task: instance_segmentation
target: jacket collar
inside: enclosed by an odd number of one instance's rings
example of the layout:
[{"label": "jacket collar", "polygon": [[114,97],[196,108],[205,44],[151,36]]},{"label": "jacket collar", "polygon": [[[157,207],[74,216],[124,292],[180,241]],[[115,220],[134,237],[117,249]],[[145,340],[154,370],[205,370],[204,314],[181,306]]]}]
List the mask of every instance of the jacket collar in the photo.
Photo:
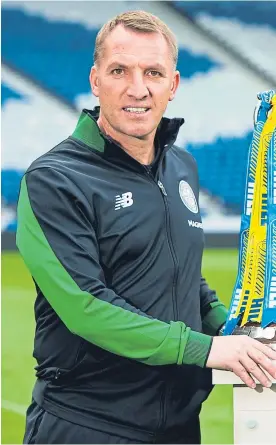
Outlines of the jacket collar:
[{"label": "jacket collar", "polygon": [[[102,154],[103,157],[109,160],[113,160],[117,163],[121,161],[133,164],[139,164],[138,162],[125,152],[118,142],[117,142],[103,133],[97,125],[97,120],[99,116],[100,107],[96,106],[93,110],[83,109],[78,121],[77,125],[72,135],[73,138],[80,141],[94,151],[95,150]],[[161,153],[161,158],[163,152],[165,152],[174,144],[181,126],[184,122],[184,118],[175,118],[171,119],[163,117],[158,127],[156,135]]]}]

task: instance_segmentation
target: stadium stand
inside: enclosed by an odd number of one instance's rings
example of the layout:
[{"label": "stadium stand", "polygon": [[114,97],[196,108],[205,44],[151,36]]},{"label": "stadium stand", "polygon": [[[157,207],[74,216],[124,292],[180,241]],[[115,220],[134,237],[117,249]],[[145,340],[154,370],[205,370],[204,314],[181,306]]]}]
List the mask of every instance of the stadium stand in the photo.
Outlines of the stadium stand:
[{"label": "stadium stand", "polygon": [[[59,21],[52,23],[45,18],[29,15],[22,11],[5,9],[2,11],[3,31],[3,43],[2,58],[7,65],[14,67],[39,83],[45,85],[57,95],[74,104],[76,97],[80,94],[89,92],[89,87],[87,82],[88,70],[91,65],[95,39],[98,29],[88,29],[76,23],[66,23]],[[215,61],[203,56],[197,56],[180,47],[178,68],[181,72],[183,78],[189,78],[198,73],[205,73],[219,65]],[[61,77],[62,69],[67,74]]]},{"label": "stadium stand", "polygon": [[[87,78],[92,61],[94,40],[101,23],[121,11],[128,9],[148,9],[162,18],[175,30],[179,43],[179,59],[178,68],[181,73],[181,83],[177,97],[168,107],[168,116],[184,116],[186,120],[177,141],[179,145],[189,150],[198,162],[202,193],[200,202],[203,215],[240,214],[243,196],[244,172],[252,128],[252,104],[258,91],[272,87],[244,69],[201,35],[178,13],[172,7],[158,2],[117,2],[107,11],[103,4],[97,3],[97,14],[88,14],[89,2],[82,2],[82,9],[73,2],[58,5],[53,2],[22,2],[2,3],[2,64],[6,74],[2,83],[3,139],[2,174],[2,201],[4,208],[4,221],[2,217],[2,230],[14,230],[16,226],[15,210],[21,176],[32,160],[70,134],[80,109],[94,106],[97,102],[92,96]],[[185,13],[197,20],[202,20],[202,14],[208,14],[216,19],[226,18],[234,23],[242,19],[244,24],[253,23],[260,35],[264,32],[264,42],[267,37],[263,25],[266,19],[262,18],[256,1],[249,16],[243,1],[241,9],[231,6],[232,2],[218,2],[220,6],[214,9],[213,2],[173,2],[177,8],[184,8]],[[268,11],[270,29],[275,39],[276,33],[272,11]],[[13,129],[14,118],[18,126],[19,141]],[[270,63],[276,73],[275,61],[270,59]],[[245,98],[239,102],[241,89]],[[254,12],[259,21],[254,22]],[[39,144],[35,141],[41,133]],[[30,83],[37,87],[30,88]],[[221,102],[226,105],[221,109]]]},{"label": "stadium stand", "polygon": [[273,1],[256,1],[252,2],[244,1],[203,1],[193,1],[189,2],[171,1],[175,8],[196,21],[201,27],[220,39],[225,42],[231,47],[240,55],[265,73],[276,83],[276,72],[274,63],[271,62],[275,57],[276,35],[276,3]]},{"label": "stadium stand", "polygon": [[250,132],[245,138],[235,139],[223,139],[218,140],[216,145],[211,144],[201,145],[200,148],[188,145],[187,150],[197,159],[201,186],[208,191],[211,195],[219,197],[232,212],[240,213],[244,195],[245,179],[244,171],[246,171],[247,159],[247,151],[251,141],[252,134]]},{"label": "stadium stand", "polygon": [[248,4],[248,1],[241,1],[237,2],[233,1],[195,1],[189,2],[173,1],[174,4],[185,12],[193,16],[206,13],[215,17],[219,17],[237,20],[247,24],[266,25],[276,28],[275,9],[273,2],[255,1]]},{"label": "stadium stand", "polygon": [[[195,1],[189,2],[173,1],[172,4],[187,17],[191,18],[204,29],[225,42],[247,60],[265,73],[270,73],[275,87],[276,81],[275,47],[276,43],[276,3],[260,1],[253,2],[241,1],[237,2],[229,1],[216,2],[212,1]],[[234,211],[239,213],[241,209],[245,179],[243,173],[246,167],[247,157],[247,149],[251,140],[251,132],[244,138],[218,139],[216,146],[206,144],[201,146],[200,150],[191,146],[186,147],[198,160],[200,178],[202,187],[207,189],[212,194],[218,196]],[[208,157],[212,159],[212,163],[208,163]],[[271,45],[272,40],[275,44]],[[207,164],[209,168],[205,168]]]}]

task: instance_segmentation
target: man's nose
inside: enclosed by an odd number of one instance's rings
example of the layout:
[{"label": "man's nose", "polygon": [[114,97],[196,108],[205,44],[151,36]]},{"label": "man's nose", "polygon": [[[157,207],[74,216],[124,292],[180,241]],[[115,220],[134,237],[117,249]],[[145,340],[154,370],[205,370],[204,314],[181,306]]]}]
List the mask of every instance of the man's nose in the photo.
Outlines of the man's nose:
[{"label": "man's nose", "polygon": [[133,75],[128,86],[127,92],[128,96],[135,98],[136,100],[140,100],[148,96],[149,92],[142,75],[136,74],[137,75]]}]

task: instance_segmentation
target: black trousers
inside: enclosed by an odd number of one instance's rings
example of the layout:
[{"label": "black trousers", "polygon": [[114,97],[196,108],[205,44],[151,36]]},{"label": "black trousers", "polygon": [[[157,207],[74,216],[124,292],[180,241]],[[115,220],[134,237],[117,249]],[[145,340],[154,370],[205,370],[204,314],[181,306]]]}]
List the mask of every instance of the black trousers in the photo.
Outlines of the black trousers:
[{"label": "black trousers", "polygon": [[[23,443],[26,444],[132,444],[145,443],[140,441],[114,435],[79,425],[60,418],[42,409],[33,401],[27,411],[26,426]],[[200,432],[199,417],[195,416],[188,422],[184,433],[181,434],[174,431],[168,431],[156,438],[151,442],[147,443],[166,444],[200,444]]]}]

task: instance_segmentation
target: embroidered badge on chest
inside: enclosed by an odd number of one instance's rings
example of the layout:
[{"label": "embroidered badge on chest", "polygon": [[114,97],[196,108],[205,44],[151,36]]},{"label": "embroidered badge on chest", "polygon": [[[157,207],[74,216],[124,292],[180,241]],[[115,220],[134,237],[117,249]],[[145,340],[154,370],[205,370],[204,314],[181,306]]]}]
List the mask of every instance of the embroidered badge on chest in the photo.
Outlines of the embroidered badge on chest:
[{"label": "embroidered badge on chest", "polygon": [[198,205],[193,191],[189,184],[185,181],[181,180],[179,184],[179,193],[182,201],[185,206],[193,213],[198,213]]}]

